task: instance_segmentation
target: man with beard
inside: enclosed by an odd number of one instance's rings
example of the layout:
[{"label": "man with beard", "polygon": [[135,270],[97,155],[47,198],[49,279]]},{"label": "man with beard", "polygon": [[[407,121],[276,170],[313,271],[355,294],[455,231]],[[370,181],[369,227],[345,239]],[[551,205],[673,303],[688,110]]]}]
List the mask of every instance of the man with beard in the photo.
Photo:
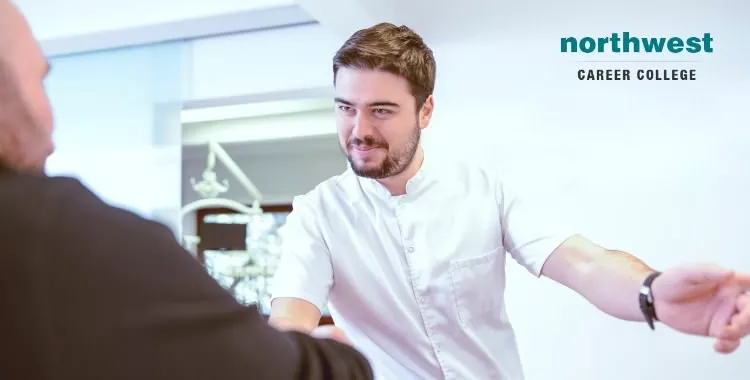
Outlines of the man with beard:
[{"label": "man with beard", "polygon": [[201,379],[372,379],[372,370],[364,357],[348,345],[344,337],[327,327],[313,330],[314,337],[342,340],[318,339],[299,332],[282,332],[270,327],[256,309],[243,306],[211,278],[200,264],[185,251],[166,227],[104,203],[76,179],[44,176],[44,164],[54,147],[52,139],[53,117],[43,84],[50,67],[24,18],[8,0],[0,0],[0,215],[0,339],[0,378],[64,380]]},{"label": "man with beard", "polygon": [[372,362],[377,378],[394,380],[417,379],[523,379],[523,374],[512,327],[508,321],[504,301],[506,252],[535,276],[545,276],[581,294],[595,306],[616,318],[653,324],[656,319],[682,333],[714,337],[716,352],[733,353],[750,329],[750,276],[711,265],[682,266],[658,273],[628,253],[606,249],[547,220],[548,216],[517,194],[491,170],[424,152],[419,135],[429,124],[434,108],[435,61],[432,53],[419,36],[406,27],[383,23],[354,33],[333,58],[337,126],[341,147],[351,166],[345,173],[326,180],[308,193],[295,199],[283,232],[283,250],[273,287],[271,323],[279,329],[313,330],[327,305],[336,324]]}]

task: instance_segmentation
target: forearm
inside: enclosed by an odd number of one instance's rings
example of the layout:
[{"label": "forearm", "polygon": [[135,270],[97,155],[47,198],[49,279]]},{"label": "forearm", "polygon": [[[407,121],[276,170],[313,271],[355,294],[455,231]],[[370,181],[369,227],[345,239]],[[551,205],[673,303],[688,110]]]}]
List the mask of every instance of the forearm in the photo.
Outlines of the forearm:
[{"label": "forearm", "polygon": [[271,313],[268,321],[270,325],[281,331],[299,331],[305,333],[309,333],[319,325],[321,314],[320,309],[312,303],[303,299],[294,297],[280,297],[273,300],[271,304]]},{"label": "forearm", "polygon": [[587,299],[595,306],[606,313],[618,318],[631,321],[643,321],[644,319],[638,303],[638,295],[642,284],[646,277],[655,271],[640,260],[628,253],[619,251],[606,250],[592,259],[581,272],[577,291]]},{"label": "forearm", "polygon": [[281,331],[296,331],[304,333],[309,333],[313,331],[318,325],[317,323],[313,323],[302,321],[296,318],[271,316],[268,321],[271,326]]}]

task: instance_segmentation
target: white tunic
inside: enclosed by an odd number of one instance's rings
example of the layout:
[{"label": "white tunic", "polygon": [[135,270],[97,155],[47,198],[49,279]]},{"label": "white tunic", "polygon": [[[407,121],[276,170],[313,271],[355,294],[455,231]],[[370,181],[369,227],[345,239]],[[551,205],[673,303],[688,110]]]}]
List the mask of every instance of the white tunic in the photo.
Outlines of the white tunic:
[{"label": "white tunic", "polygon": [[379,380],[434,379],[521,380],[523,375],[514,333],[507,317],[504,300],[506,252],[537,277],[544,262],[555,248],[573,233],[549,222],[544,212],[527,205],[494,173],[471,164],[426,158],[418,174],[408,182],[406,195],[393,196],[376,181],[356,176],[351,170],[323,182],[310,192],[295,198],[292,212],[281,232],[283,243],[282,257],[273,282],[273,297],[296,297],[309,301],[322,310],[327,306],[336,324],[346,332],[354,345],[370,359]]}]

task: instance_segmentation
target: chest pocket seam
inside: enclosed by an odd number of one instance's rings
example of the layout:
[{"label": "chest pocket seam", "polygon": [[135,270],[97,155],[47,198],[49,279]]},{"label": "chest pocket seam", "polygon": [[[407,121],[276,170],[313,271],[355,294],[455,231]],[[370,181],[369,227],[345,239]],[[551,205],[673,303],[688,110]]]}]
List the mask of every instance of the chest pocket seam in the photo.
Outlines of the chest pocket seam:
[{"label": "chest pocket seam", "polygon": [[451,260],[449,269],[454,303],[458,320],[462,326],[467,327],[474,321],[482,317],[490,315],[501,315],[503,309],[501,304],[503,291],[500,279],[496,276],[502,276],[502,273],[498,273],[497,266],[503,264],[502,256],[505,249],[501,246],[490,251],[474,257]]}]

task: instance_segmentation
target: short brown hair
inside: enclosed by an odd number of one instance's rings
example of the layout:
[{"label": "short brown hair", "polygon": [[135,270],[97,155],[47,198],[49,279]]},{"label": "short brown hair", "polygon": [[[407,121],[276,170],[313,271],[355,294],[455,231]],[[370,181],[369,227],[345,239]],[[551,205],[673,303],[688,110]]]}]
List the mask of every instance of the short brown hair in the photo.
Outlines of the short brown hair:
[{"label": "short brown hair", "polygon": [[357,31],[348,39],[336,53],[333,59],[334,86],[337,72],[342,67],[361,69],[381,70],[402,77],[408,81],[412,94],[415,98],[417,109],[421,107],[434,90],[436,70],[435,60],[432,51],[418,34],[406,26],[399,26],[389,23],[380,23],[371,27]]}]

